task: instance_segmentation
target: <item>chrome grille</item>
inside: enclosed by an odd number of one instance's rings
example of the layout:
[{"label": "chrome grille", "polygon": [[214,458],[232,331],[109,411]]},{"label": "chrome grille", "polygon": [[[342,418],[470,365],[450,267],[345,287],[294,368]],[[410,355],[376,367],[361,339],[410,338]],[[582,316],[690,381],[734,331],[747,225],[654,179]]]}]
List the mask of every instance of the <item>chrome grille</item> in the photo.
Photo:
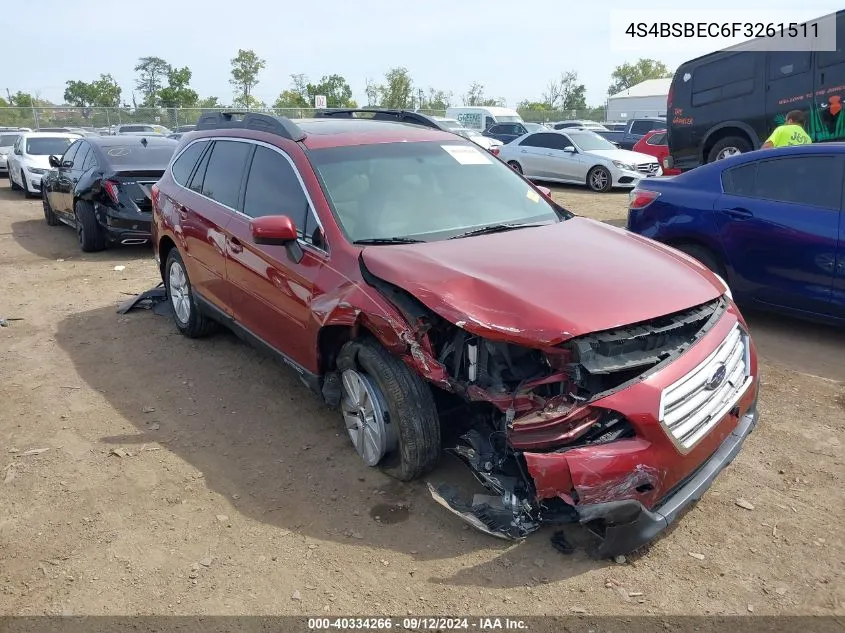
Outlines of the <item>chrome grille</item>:
[{"label": "chrome grille", "polygon": [[737,324],[716,350],[711,355],[688,374],[664,390],[661,399],[659,419],[682,450],[690,450],[734,407],[751,382],[747,334]]},{"label": "chrome grille", "polygon": [[636,165],[636,168],[639,173],[649,174],[653,174],[657,173],[659,166],[657,162],[652,163],[648,163],[640,164]]}]

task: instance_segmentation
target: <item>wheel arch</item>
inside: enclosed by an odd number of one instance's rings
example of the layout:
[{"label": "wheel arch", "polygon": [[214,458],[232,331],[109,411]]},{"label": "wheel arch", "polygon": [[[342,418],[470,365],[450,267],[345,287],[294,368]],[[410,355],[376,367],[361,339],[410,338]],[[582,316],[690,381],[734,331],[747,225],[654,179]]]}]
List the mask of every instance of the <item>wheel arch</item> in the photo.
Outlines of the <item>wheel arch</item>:
[{"label": "wheel arch", "polygon": [[682,251],[684,246],[692,246],[706,250],[713,255],[715,260],[721,265],[726,277],[725,282],[731,283],[733,275],[733,271],[725,252],[718,243],[714,243],[697,236],[688,236],[684,235],[671,238],[663,242],[666,245]]},{"label": "wheel arch", "polygon": [[167,234],[161,237],[158,243],[159,265],[159,270],[164,280],[165,268],[168,256],[172,249],[176,248],[176,244]]},{"label": "wheel arch", "polygon": [[718,141],[731,136],[736,136],[745,137],[751,145],[753,149],[759,148],[761,144],[760,139],[755,130],[748,124],[742,121],[733,120],[720,123],[713,127],[707,132],[701,145],[700,164],[705,165],[710,151]]}]

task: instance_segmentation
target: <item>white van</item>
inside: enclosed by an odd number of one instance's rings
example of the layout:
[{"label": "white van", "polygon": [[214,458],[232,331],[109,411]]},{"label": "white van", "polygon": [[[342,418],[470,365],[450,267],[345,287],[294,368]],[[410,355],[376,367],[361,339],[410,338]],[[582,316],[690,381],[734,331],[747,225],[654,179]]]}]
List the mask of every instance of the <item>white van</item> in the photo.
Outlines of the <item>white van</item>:
[{"label": "white van", "polygon": [[509,108],[490,106],[491,107],[473,106],[463,106],[461,107],[451,107],[446,110],[446,117],[458,120],[465,128],[481,131],[485,130],[495,123],[506,123],[523,122],[521,116],[514,110]]}]

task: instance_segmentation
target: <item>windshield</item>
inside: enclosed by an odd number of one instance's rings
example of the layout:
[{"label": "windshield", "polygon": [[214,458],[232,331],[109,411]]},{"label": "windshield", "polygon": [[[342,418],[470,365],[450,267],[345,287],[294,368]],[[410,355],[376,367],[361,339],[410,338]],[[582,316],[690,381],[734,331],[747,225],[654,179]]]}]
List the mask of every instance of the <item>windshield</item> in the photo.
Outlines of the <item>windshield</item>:
[{"label": "windshield", "polygon": [[412,142],[349,146],[311,150],[310,157],[319,174],[340,226],[350,241],[399,238],[433,241],[449,238],[473,229],[501,223],[523,223],[558,222],[564,214],[507,166],[473,144],[465,142]]},{"label": "windshield", "polygon": [[544,131],[548,129],[544,125],[536,123],[524,123],[525,128],[530,132]]},{"label": "windshield", "polygon": [[597,134],[588,131],[568,132],[568,135],[578,148],[584,151],[599,150],[614,150],[619,148]]},{"label": "windshield", "polygon": [[4,147],[13,146],[19,137],[19,134],[15,134],[13,135],[0,135],[0,147]]},{"label": "windshield", "polygon": [[62,155],[70,144],[76,140],[76,137],[69,138],[65,137],[39,137],[26,139],[26,154],[33,155]]},{"label": "windshield", "polygon": [[155,130],[152,126],[136,125],[128,125],[120,127],[120,132],[151,132]]}]

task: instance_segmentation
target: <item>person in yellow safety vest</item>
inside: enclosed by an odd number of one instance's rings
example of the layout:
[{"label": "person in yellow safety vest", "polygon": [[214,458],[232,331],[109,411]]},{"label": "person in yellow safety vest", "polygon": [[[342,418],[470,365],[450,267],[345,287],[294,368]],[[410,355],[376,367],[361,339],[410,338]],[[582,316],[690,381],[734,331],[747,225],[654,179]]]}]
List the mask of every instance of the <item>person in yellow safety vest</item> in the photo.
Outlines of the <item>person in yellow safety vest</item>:
[{"label": "person in yellow safety vest", "polygon": [[786,123],[777,127],[772,133],[762,146],[763,149],[799,145],[811,144],[812,140],[804,129],[804,115],[802,111],[798,110],[793,110],[788,113],[786,117]]}]

